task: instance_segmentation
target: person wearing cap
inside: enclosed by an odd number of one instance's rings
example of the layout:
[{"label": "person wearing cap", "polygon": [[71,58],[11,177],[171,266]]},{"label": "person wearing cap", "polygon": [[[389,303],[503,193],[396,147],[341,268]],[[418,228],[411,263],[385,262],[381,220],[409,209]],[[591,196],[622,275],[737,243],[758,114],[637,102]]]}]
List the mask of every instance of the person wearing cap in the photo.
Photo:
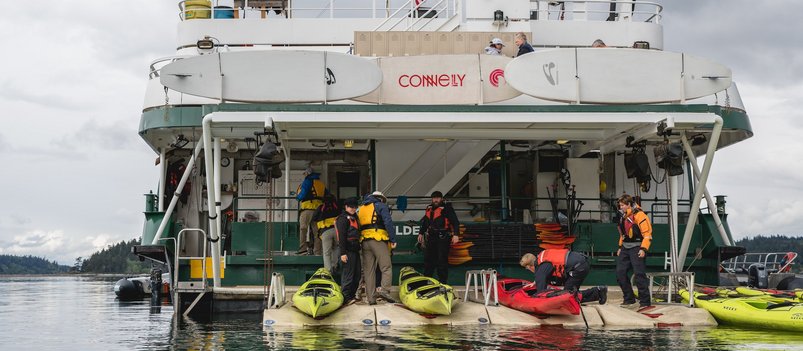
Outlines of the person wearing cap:
[{"label": "person wearing cap", "polygon": [[485,53],[489,55],[502,55],[502,50],[504,46],[503,41],[499,38],[493,38],[490,42],[488,47],[485,48]]},{"label": "person wearing cap", "polygon": [[431,204],[427,206],[424,217],[420,221],[420,226],[421,234],[418,235],[418,242],[425,246],[424,255],[424,275],[435,278],[433,274],[437,266],[438,281],[447,283],[448,275],[448,258],[451,245],[457,243],[459,239],[457,235],[459,232],[459,221],[452,206],[444,200],[443,195],[440,191],[434,191],[431,195]]},{"label": "person wearing cap", "polygon": [[325,268],[332,273],[337,268],[338,256],[338,242],[336,238],[335,222],[337,217],[341,214],[342,210],[338,204],[337,200],[333,194],[327,193],[324,197],[323,202],[316,210],[314,214],[313,219],[316,225],[316,229],[319,234],[319,239],[322,243],[323,262]]},{"label": "person wearing cap", "polygon": [[[296,254],[301,254],[305,253],[310,254],[313,252],[317,255],[322,255],[322,243],[318,236],[316,227],[313,222],[313,218],[316,210],[322,203],[322,199],[327,192],[324,184],[320,179],[320,174],[314,172],[312,168],[308,167],[303,173],[305,178],[298,188],[296,193],[296,197],[299,202],[299,248]],[[310,245],[309,239],[314,239],[314,245]]]},{"label": "person wearing cap", "polygon": [[[395,229],[389,208],[386,203],[387,199],[381,192],[377,191],[365,196],[358,210],[358,218],[360,230],[360,238],[363,257],[363,270],[367,296],[369,304],[376,304],[377,296],[390,303],[396,302],[389,296],[392,278],[392,267],[390,250],[396,247]],[[381,280],[379,289],[376,288],[376,276],[377,266],[381,274]]]},{"label": "person wearing cap", "polygon": [[355,198],[349,198],[344,203],[344,212],[339,215],[335,221],[335,231],[336,237],[339,243],[340,251],[339,259],[342,265],[341,282],[343,296],[345,305],[353,304],[356,300],[356,294],[361,275],[360,235],[359,224],[357,216],[358,200]]}]

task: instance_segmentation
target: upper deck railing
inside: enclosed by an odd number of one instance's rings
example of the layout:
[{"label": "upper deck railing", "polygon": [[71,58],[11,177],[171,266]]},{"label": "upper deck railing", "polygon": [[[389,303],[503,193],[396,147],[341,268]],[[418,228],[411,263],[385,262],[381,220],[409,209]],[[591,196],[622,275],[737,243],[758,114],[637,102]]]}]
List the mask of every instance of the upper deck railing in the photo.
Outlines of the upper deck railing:
[{"label": "upper deck railing", "polygon": [[[204,0],[182,0],[178,4],[180,10],[179,16],[182,21],[196,19],[219,19],[224,20],[241,19],[300,18],[370,18],[379,19],[402,18],[428,18],[436,16],[447,19],[459,10],[470,12],[471,0],[364,0],[364,6],[353,6],[354,2],[345,2],[341,0],[237,0],[228,2],[230,6],[212,6],[213,1]],[[530,0],[530,20],[553,21],[624,21],[660,23],[663,7],[656,2],[639,0],[570,0],[562,1]],[[480,19],[468,15],[468,19]]]}]

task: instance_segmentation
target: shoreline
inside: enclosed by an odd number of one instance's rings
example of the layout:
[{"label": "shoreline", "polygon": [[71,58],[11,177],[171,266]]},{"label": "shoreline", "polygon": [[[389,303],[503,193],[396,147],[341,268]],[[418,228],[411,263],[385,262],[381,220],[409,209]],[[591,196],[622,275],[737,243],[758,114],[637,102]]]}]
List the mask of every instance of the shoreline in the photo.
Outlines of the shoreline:
[{"label": "shoreline", "polygon": [[47,273],[45,274],[0,274],[0,278],[21,277],[122,277],[147,276],[149,273]]}]

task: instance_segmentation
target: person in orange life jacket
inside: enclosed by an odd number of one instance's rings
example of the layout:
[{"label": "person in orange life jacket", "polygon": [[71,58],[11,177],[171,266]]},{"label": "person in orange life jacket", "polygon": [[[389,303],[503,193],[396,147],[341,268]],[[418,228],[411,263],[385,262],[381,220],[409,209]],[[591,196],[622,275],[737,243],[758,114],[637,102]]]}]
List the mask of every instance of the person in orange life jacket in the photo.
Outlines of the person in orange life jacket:
[{"label": "person in orange life jacket", "polygon": [[431,194],[431,204],[426,208],[426,212],[420,222],[420,226],[421,234],[418,235],[418,242],[424,244],[425,242],[424,259],[424,275],[434,278],[433,274],[437,266],[438,281],[447,283],[448,275],[448,258],[451,244],[458,243],[459,237],[455,234],[459,233],[459,221],[452,206],[443,199],[443,195],[440,191],[436,191]]},{"label": "person in orange life jacket", "polygon": [[[317,230],[316,226],[313,222],[313,218],[315,211],[322,203],[322,198],[328,193],[323,182],[320,179],[320,174],[314,172],[312,168],[308,167],[303,173],[305,178],[298,188],[296,197],[299,202],[299,248],[296,254],[311,254],[322,255],[322,244],[317,234]],[[313,240],[314,244],[310,246],[310,240]]]},{"label": "person in orange life jacket", "polygon": [[337,267],[338,257],[338,244],[335,231],[335,221],[342,211],[338,205],[335,196],[331,194],[326,194],[321,205],[316,210],[313,216],[313,222],[314,222],[322,244],[323,262],[326,269],[333,273]]},{"label": "person in orange life jacket", "polygon": [[536,255],[528,253],[521,258],[520,265],[526,269],[534,273],[534,284],[537,292],[547,291],[549,280],[562,281],[565,290],[580,294],[582,298],[581,303],[598,301],[600,305],[607,302],[607,286],[599,286],[580,291],[580,287],[590,271],[590,266],[585,255],[565,249],[544,249]]},{"label": "person in orange life jacket", "polygon": [[617,252],[617,262],[616,269],[617,281],[623,292],[623,305],[630,305],[635,303],[635,298],[632,286],[628,277],[628,271],[632,268],[635,278],[635,282],[638,289],[640,306],[645,307],[652,305],[649,290],[649,281],[646,275],[646,268],[645,259],[651,243],[652,235],[652,228],[649,218],[640,208],[632,196],[625,194],[618,199],[618,205],[622,216],[618,222],[619,240],[619,248]]},{"label": "person in orange life jacket", "polygon": [[354,303],[359,282],[360,282],[361,272],[360,238],[359,223],[357,215],[358,202],[356,198],[349,198],[344,203],[345,210],[335,219],[335,231],[340,250],[340,259],[342,266],[341,283],[345,304],[348,305]]},{"label": "person in orange life jacket", "polygon": [[[396,302],[389,296],[392,278],[392,267],[390,250],[396,247],[396,235],[390,210],[387,204],[387,199],[379,190],[365,196],[361,206],[357,209],[360,228],[361,244],[363,256],[363,270],[367,296],[369,304],[376,304],[377,295],[389,303]],[[381,274],[380,289],[376,288],[377,266]]]}]

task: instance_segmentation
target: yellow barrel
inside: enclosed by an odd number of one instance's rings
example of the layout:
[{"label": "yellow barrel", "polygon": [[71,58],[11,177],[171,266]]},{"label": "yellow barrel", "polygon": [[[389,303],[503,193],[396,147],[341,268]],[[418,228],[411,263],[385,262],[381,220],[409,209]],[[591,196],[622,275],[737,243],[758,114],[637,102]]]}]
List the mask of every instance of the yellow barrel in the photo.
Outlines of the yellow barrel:
[{"label": "yellow barrel", "polygon": [[211,18],[211,0],[186,0],[184,3],[184,20],[199,19],[207,19]]}]

